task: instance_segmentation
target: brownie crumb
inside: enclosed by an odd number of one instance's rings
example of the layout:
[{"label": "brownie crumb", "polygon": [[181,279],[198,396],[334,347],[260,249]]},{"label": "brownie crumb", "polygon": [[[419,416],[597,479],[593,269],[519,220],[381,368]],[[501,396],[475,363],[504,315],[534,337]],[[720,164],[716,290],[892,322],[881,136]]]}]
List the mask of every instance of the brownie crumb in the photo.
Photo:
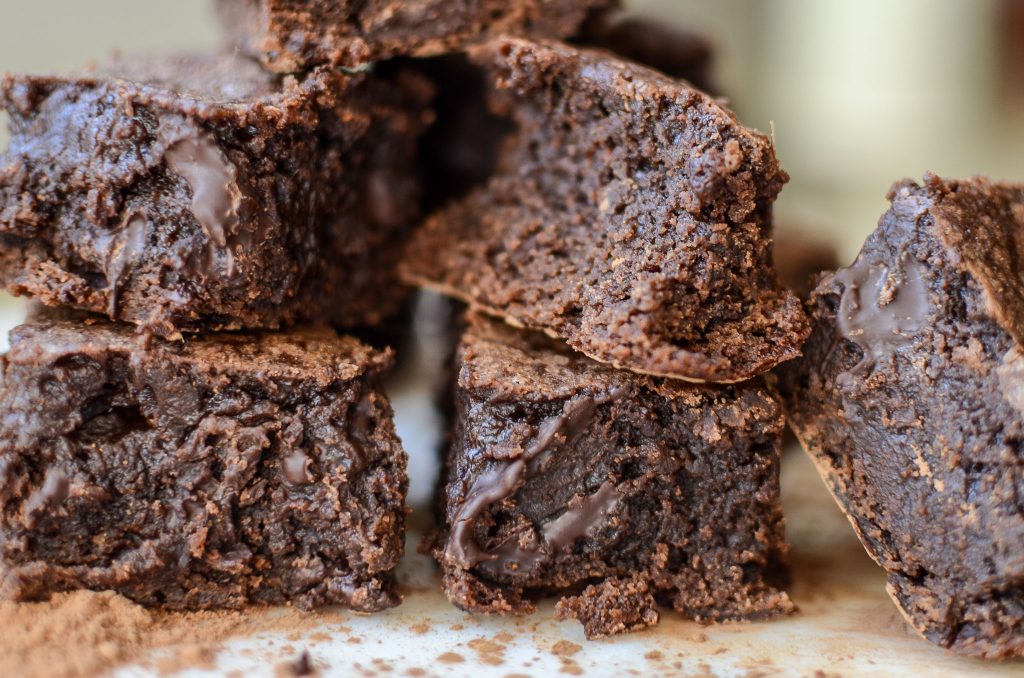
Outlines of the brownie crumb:
[{"label": "brownie crumb", "polygon": [[633,579],[609,579],[598,585],[590,585],[579,595],[561,599],[556,606],[555,619],[575,619],[583,623],[586,637],[592,639],[638,630],[654,625],[660,620],[657,605],[645,581]]}]

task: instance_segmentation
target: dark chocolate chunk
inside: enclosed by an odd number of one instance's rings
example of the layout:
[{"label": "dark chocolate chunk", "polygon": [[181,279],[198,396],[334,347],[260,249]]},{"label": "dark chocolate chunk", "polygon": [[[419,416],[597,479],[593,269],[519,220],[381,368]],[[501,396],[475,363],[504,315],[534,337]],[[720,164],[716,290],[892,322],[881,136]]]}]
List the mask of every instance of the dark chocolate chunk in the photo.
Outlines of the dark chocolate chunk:
[{"label": "dark chocolate chunk", "polygon": [[631,370],[698,381],[736,382],[751,377],[795,356],[809,328],[797,298],[779,286],[771,265],[770,208],[785,179],[768,138],[742,127],[719,103],[684,83],[607,55],[556,44],[507,39],[477,49],[472,53],[503,89],[492,102],[495,111],[510,113],[520,126],[513,143],[508,144],[489,183],[431,217],[410,244],[402,272],[409,282],[439,290],[517,325],[543,329],[597,360]]},{"label": "dark chocolate chunk", "polygon": [[385,82],[367,74],[348,76],[323,69],[299,79],[268,76],[253,62],[231,57],[189,56],[183,57],[124,59],[89,74],[63,77],[6,77],[0,86],[0,105],[10,111],[12,140],[0,161],[0,279],[11,293],[34,296],[48,305],[69,305],[148,327],[164,337],[185,331],[275,327],[289,322],[310,321],[346,326],[374,324],[400,309],[408,290],[395,278],[399,240],[419,215],[419,187],[413,166],[418,136],[424,126],[421,93],[400,82]]},{"label": "dark chocolate chunk", "polygon": [[391,407],[380,386],[391,357],[328,331],[295,331],[272,334],[211,334],[176,344],[136,337],[133,327],[68,314],[34,319],[12,332],[10,353],[3,359],[0,392],[0,596],[20,601],[75,588],[110,589],[143,604],[178,609],[202,609],[288,602],[306,608],[338,604],[367,612],[396,604],[392,574],[403,552],[407,460],[393,429]]},{"label": "dark chocolate chunk", "polygon": [[892,205],[851,266],[824,276],[809,301],[815,327],[803,358],[779,370],[790,421],[872,557],[886,570],[889,593],[908,620],[926,638],[957,653],[992,659],[1024,655],[1024,473],[1024,186],[993,183],[985,179],[945,180],[929,174],[921,186],[906,180],[895,185],[889,195]]},{"label": "dark chocolate chunk", "polygon": [[728,386],[701,386],[618,371],[579,355],[554,340],[471,314],[458,351],[455,422],[440,504],[442,529],[433,543],[448,597],[460,608],[475,612],[518,613],[533,611],[533,599],[550,592],[564,597],[559,615],[581,619],[590,638],[644,627],[657,621],[656,597],[691,618],[706,621],[762,618],[791,611],[793,606],[780,586],[785,579],[785,547],[778,493],[779,441],[783,422],[780,406],[759,380]]},{"label": "dark chocolate chunk", "polygon": [[564,38],[575,34],[590,14],[618,6],[617,0],[432,0],[241,0],[218,0],[217,5],[223,23],[234,45],[249,55],[257,57],[273,72],[297,72],[314,65],[329,64],[350,68],[399,56],[432,56],[459,51],[470,44],[501,35],[519,35],[546,38]]}]

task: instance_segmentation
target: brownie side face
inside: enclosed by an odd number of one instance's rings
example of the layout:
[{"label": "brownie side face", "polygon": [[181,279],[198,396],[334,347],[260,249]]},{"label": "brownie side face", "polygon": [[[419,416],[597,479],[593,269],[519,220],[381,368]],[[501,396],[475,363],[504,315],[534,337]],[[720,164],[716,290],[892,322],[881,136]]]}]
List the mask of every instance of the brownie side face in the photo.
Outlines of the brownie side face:
[{"label": "brownie side face", "polygon": [[455,423],[440,504],[443,526],[434,546],[446,593],[456,606],[472,612],[515,614],[533,611],[533,599],[550,592],[560,597],[558,616],[578,618],[591,638],[649,626],[658,620],[657,603],[669,605],[689,618],[706,621],[764,618],[792,610],[792,604],[780,587],[785,578],[786,547],[779,498],[779,441],[783,423],[780,406],[759,381],[727,386],[697,386],[614,370],[575,353],[544,335],[515,330],[493,320],[471,315],[458,350]]},{"label": "brownie side face", "polygon": [[769,139],[745,128],[713,99],[686,84],[601,52],[578,50],[564,45],[505,39],[474,50],[474,58],[488,68],[499,88],[493,108],[512,115],[520,128],[499,159],[497,171],[487,184],[430,217],[411,242],[402,273],[409,282],[436,289],[517,325],[546,330],[595,359],[629,370],[698,381],[734,382],[751,377],[795,356],[809,329],[798,299],[778,285],[771,263],[771,205],[787,177],[778,166]]},{"label": "brownie side face", "polygon": [[907,181],[896,184],[889,195],[892,205],[852,266],[824,276],[809,300],[814,327],[803,358],[784,367],[780,381],[791,423],[872,557],[887,571],[889,593],[912,625],[927,639],[957,653],[988,658],[1024,656],[1024,412],[1024,267],[1024,188],[977,179],[951,181],[928,175],[922,185]]},{"label": "brownie side face", "polygon": [[207,56],[125,59],[84,75],[61,77],[7,76],[0,85],[0,105],[10,113],[12,142],[0,161],[0,276],[9,292],[32,296],[49,305],[69,305],[148,327],[167,337],[182,331],[272,327],[306,318],[349,326],[374,321],[401,291],[394,274],[396,253],[382,257],[375,285],[362,283],[365,268],[352,265],[359,257],[376,262],[385,237],[410,226],[420,194],[411,169],[419,127],[418,114],[403,107],[398,91],[364,75],[348,77],[321,69],[300,80],[266,75],[257,64],[239,58]]},{"label": "brownie side face", "polygon": [[77,319],[35,320],[12,331],[12,349],[3,360],[0,410],[0,596],[16,600],[38,599],[54,592],[80,588],[113,590],[141,604],[177,609],[231,608],[288,602],[306,608],[337,604],[365,612],[396,605],[392,574],[403,552],[407,459],[393,428],[391,406],[381,390],[382,375],[392,357],[326,331],[210,335],[174,345],[156,340],[144,347],[130,326]]},{"label": "brownie side face", "polygon": [[421,0],[414,2],[395,0],[218,0],[218,11],[232,42],[244,52],[262,60],[266,67],[275,72],[296,72],[314,65],[329,64],[350,68],[398,56],[430,56],[459,51],[469,45],[487,38],[506,34],[550,38],[563,38],[574,35],[590,14],[618,6],[618,0]]}]

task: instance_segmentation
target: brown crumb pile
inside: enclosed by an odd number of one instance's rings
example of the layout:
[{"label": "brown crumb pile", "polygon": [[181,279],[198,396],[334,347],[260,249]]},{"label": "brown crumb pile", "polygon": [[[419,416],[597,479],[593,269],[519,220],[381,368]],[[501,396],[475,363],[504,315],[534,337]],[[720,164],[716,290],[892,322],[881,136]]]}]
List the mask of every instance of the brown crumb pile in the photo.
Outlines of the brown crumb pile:
[{"label": "brown crumb pile", "polygon": [[48,602],[32,603],[0,602],[0,676],[16,675],[25,678],[88,678],[127,663],[140,663],[161,672],[173,672],[192,667],[210,667],[217,652],[227,641],[260,633],[286,629],[295,632],[314,629],[329,620],[327,613],[304,613],[288,608],[260,610],[177,613],[147,610],[112,592],[77,591],[53,596]]}]

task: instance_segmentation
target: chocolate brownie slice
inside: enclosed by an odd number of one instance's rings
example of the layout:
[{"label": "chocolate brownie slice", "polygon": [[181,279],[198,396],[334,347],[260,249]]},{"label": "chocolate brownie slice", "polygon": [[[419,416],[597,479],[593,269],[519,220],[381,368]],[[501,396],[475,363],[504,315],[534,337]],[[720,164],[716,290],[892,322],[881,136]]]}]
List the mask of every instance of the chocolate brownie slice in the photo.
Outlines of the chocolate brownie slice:
[{"label": "chocolate brownie slice", "polygon": [[0,393],[0,595],[19,601],[74,588],[111,589],[143,604],[178,609],[212,608],[290,602],[305,609],[334,603],[369,612],[396,604],[392,574],[403,552],[407,460],[393,429],[391,408],[380,387],[391,356],[327,331],[296,331],[271,334],[212,334],[174,343],[137,336],[129,325],[56,318],[33,320],[11,332],[11,350],[3,360]]},{"label": "chocolate brownie slice", "polygon": [[631,370],[698,381],[734,382],[749,378],[797,355],[808,326],[797,298],[779,286],[771,264],[770,208],[785,179],[768,138],[742,127],[718,102],[688,85],[601,52],[575,49],[561,44],[502,39],[472,52],[502,88],[492,105],[514,117],[520,127],[489,183],[430,217],[411,242],[402,273],[409,282],[439,290],[517,325],[543,329],[597,360]]},{"label": "chocolate brownie slice", "polygon": [[564,38],[574,35],[590,14],[618,6],[618,0],[419,0],[412,2],[397,0],[218,0],[218,10],[232,43],[247,54],[260,58],[268,69],[277,72],[296,72],[313,65],[330,64],[349,68],[398,56],[428,56],[457,51],[472,43],[505,34],[552,38]]},{"label": "chocolate brownie slice", "polygon": [[783,424],[781,407],[759,380],[739,385],[703,386],[618,371],[586,358],[552,339],[472,315],[458,349],[454,432],[440,501],[443,527],[434,545],[446,593],[455,605],[468,611],[507,614],[533,611],[532,599],[547,592],[562,596],[558,615],[581,619],[590,638],[648,626],[658,620],[656,601],[666,603],[688,617],[704,621],[764,618],[794,609],[780,586],[785,578],[786,547],[779,498],[779,442]]},{"label": "chocolate brownie slice", "polygon": [[394,276],[398,253],[393,241],[418,217],[419,188],[412,165],[422,121],[416,92],[400,83],[383,83],[367,75],[347,76],[320,69],[301,80],[272,77],[248,60],[228,57],[184,56],[122,60],[85,75],[61,77],[7,76],[0,85],[0,104],[10,112],[12,137],[8,151],[0,159],[0,278],[10,292],[34,296],[49,305],[70,305],[146,326],[167,337],[181,331],[267,327],[307,319],[347,326],[376,322],[398,307],[407,293]]},{"label": "chocolate brownie slice", "polygon": [[889,593],[912,625],[926,638],[957,653],[988,658],[1024,656],[1024,413],[1024,186],[993,183],[985,179],[948,180],[928,175],[921,186],[906,180],[895,185],[889,195],[892,205],[852,266],[824,277],[809,300],[815,327],[804,357],[781,370],[790,421],[872,557],[887,571]]}]

